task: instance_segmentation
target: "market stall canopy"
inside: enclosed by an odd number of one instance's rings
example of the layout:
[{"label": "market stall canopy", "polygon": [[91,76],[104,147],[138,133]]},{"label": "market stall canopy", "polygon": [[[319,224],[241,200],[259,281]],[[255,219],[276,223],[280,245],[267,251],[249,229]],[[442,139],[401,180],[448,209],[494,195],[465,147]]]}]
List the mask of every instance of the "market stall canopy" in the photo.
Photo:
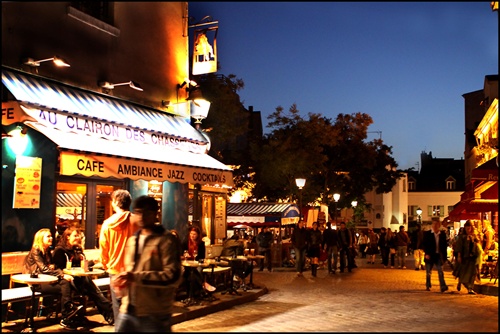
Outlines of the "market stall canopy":
[{"label": "market stall canopy", "polygon": [[266,226],[273,227],[277,227],[285,225],[295,224],[298,222],[300,215],[298,205],[287,203],[227,203],[227,226],[232,227],[243,224],[253,227],[261,227]]}]

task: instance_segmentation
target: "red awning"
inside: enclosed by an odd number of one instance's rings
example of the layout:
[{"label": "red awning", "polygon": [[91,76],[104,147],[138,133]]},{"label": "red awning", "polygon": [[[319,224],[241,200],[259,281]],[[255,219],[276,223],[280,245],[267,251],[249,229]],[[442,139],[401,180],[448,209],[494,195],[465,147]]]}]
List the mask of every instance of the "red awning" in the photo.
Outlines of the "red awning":
[{"label": "red awning", "polygon": [[498,168],[496,158],[492,158],[494,159],[491,159],[487,162],[477,167],[472,170],[471,178],[472,180],[489,181],[498,181]]},{"label": "red awning", "polygon": [[485,212],[498,211],[498,199],[494,200],[471,200],[459,202],[449,214],[449,220],[456,221],[470,219],[477,219],[479,213]]}]

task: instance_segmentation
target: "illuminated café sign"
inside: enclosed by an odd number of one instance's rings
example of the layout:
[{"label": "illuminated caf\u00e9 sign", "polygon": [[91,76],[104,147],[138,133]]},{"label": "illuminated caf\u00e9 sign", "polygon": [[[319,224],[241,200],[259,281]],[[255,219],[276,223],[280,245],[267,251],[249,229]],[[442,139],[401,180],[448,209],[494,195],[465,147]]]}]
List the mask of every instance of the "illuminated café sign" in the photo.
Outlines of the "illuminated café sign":
[{"label": "illuminated caf\u00e9 sign", "polygon": [[155,162],[147,162],[138,160],[115,157],[110,157],[76,153],[70,152],[61,152],[60,157],[60,175],[81,175],[90,177],[92,176],[124,178],[129,178],[133,180],[141,180],[152,181],[152,180],[217,186],[228,185],[232,186],[232,175],[231,171],[226,171],[214,170],[190,166],[182,166],[171,164]]},{"label": "illuminated caf\u00e9 sign", "polygon": [[196,142],[178,138],[167,134],[129,127],[125,125],[98,119],[66,113],[56,110],[45,110],[25,107],[16,103],[2,103],[2,124],[7,125],[16,122],[22,122],[28,120],[37,122],[51,128],[55,128],[67,132],[91,136],[124,142],[146,143],[151,145],[179,149],[179,150],[202,154],[206,152],[208,143]]}]

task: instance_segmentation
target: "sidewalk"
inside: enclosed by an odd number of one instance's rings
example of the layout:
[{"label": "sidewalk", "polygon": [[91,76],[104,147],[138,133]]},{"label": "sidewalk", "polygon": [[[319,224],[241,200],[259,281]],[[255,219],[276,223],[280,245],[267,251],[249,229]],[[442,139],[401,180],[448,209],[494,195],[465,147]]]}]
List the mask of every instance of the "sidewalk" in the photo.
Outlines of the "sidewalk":
[{"label": "sidewalk", "polygon": [[[267,294],[282,294],[274,288],[269,291],[266,283],[278,284],[284,291],[289,288],[286,283],[291,277],[295,278],[295,269],[290,267],[273,268],[273,272],[255,272],[254,282],[261,287],[246,291],[239,291],[241,295],[214,293],[217,300],[210,302],[202,302],[198,305],[186,307],[180,301],[174,304],[173,324],[180,324],[195,319],[200,319],[210,314],[230,309],[236,306],[259,300],[263,296]],[[360,259],[354,273],[358,277],[370,276],[376,274],[373,283],[377,283],[377,276],[381,283],[386,273],[391,273],[393,277],[398,278],[398,282],[395,286],[401,284],[400,291],[404,292],[408,290],[407,284],[411,284],[411,289],[420,289],[424,293],[425,272],[413,270],[412,261],[408,260],[407,269],[384,269],[381,264],[368,265],[364,259]],[[358,289],[362,292],[363,287],[358,286],[352,274],[338,274],[329,277],[324,268],[318,270],[318,288],[328,288],[330,279],[339,280],[347,285],[348,289]],[[89,328],[84,331],[99,332],[112,332],[115,328],[106,324],[102,316],[93,309],[89,309],[87,317],[90,322]],[[498,282],[493,284],[494,280],[482,279],[480,284],[476,284],[475,291],[480,295],[498,296]],[[68,332],[56,323],[48,321],[43,317],[35,319],[38,332]],[[456,281],[452,275],[450,268],[445,266],[445,278],[451,293],[456,294]],[[24,320],[18,320],[14,325],[6,326],[2,323],[2,332],[16,332],[22,329]],[[310,271],[303,274],[309,282]],[[433,281],[437,280],[437,273],[433,271]],[[460,292],[465,296],[466,292]]]}]

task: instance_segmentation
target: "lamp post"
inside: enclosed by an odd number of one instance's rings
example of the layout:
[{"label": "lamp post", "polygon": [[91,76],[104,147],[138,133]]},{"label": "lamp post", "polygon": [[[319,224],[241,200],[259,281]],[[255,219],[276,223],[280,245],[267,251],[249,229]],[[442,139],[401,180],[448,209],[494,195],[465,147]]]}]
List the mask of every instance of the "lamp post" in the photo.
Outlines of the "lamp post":
[{"label": "lamp post", "polygon": [[299,221],[303,220],[302,219],[302,190],[305,185],[306,181],[306,179],[304,178],[296,178],[295,180],[296,184],[299,189]]},{"label": "lamp post", "polygon": [[334,195],[333,193],[333,197],[335,202],[335,204],[334,221],[337,226],[336,215],[337,217],[337,204],[340,198],[340,194],[336,193]]},{"label": "lamp post", "polygon": [[423,211],[422,210],[419,206],[416,211],[417,215],[418,215],[417,219],[418,223],[422,224],[421,223],[422,221],[421,219],[421,215]]},{"label": "lamp post", "polygon": [[351,204],[353,208],[353,218],[355,225],[356,223],[356,217],[355,212],[358,202],[355,200],[354,199],[351,203]]}]

